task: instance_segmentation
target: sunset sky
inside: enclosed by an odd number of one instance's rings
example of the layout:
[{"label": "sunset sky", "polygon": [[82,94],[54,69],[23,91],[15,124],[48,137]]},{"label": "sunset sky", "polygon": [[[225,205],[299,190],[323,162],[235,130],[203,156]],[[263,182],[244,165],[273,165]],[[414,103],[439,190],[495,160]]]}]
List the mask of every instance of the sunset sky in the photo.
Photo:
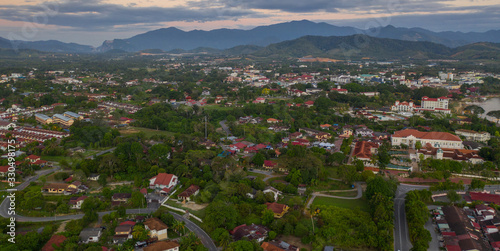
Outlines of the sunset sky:
[{"label": "sunset sky", "polygon": [[323,22],[340,26],[354,26],[362,29],[390,25],[398,27],[420,27],[435,31],[485,31],[493,29],[500,29],[500,0],[447,0],[441,1],[419,0],[253,0],[192,0],[188,1],[174,0],[68,0],[54,1],[26,0],[2,0],[0,4],[0,37],[19,40],[46,40],[53,39],[69,42],[98,46],[105,40],[128,37],[151,30],[173,26],[186,31],[195,29],[208,30],[223,28],[249,29],[258,26],[305,19],[316,22]]}]

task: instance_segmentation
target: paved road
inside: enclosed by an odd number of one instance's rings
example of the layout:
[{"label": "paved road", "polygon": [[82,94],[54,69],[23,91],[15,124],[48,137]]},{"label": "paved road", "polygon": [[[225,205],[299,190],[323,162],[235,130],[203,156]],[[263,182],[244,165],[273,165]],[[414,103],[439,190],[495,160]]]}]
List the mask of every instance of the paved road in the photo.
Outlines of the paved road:
[{"label": "paved road", "polygon": [[225,123],[227,121],[225,120],[221,121],[219,123],[224,131],[225,131],[228,136],[231,136],[232,134],[231,132]]},{"label": "paved road", "polygon": [[108,149],[95,154],[87,157],[89,159],[94,159],[94,155],[96,157],[113,151],[117,148],[115,147]]},{"label": "paved road", "polygon": [[402,251],[409,251],[412,246],[409,238],[408,225],[406,220],[405,205],[405,201],[406,193],[413,190],[420,190],[429,188],[429,186],[412,185],[402,184],[397,187],[396,196],[394,200],[394,249]]},{"label": "paved road", "polygon": [[[314,200],[317,196],[324,197],[352,200],[361,198],[362,196],[362,189],[361,184],[364,182],[355,182],[355,185],[358,192],[356,196],[354,197],[347,197],[330,195],[326,194],[322,194],[321,192],[316,192],[312,193],[311,198],[307,204],[305,208],[306,209],[308,209],[312,204]],[[345,191],[352,191],[352,189],[350,190],[342,190]]]},{"label": "paved road", "polygon": [[216,251],[218,250],[216,246],[212,240],[206,232],[197,225],[189,220],[176,213],[170,211],[169,213],[173,215],[176,220],[185,222],[187,228],[196,234],[201,241],[204,246],[210,251]]}]

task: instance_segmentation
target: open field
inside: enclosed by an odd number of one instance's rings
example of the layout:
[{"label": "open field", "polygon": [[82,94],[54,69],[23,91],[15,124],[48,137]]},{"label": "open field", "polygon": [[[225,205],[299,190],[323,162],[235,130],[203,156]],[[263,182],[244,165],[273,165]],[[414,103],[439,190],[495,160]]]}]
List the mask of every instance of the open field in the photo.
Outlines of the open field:
[{"label": "open field", "polygon": [[363,211],[369,212],[369,206],[367,201],[363,199],[350,200],[348,199],[340,199],[325,197],[317,196],[312,204],[313,208],[315,206],[323,205],[330,206],[335,206],[349,209],[353,209],[357,208]]}]

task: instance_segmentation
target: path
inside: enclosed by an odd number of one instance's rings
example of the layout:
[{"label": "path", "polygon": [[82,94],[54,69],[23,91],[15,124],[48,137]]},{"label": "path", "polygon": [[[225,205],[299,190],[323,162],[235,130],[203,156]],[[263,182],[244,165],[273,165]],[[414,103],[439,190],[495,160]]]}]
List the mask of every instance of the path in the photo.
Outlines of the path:
[{"label": "path", "polygon": [[227,125],[225,124],[226,120],[222,120],[224,121],[220,121],[219,123],[224,131],[225,131],[227,136],[232,136],[232,134]]},{"label": "path", "polygon": [[262,174],[267,176],[261,180],[263,180],[265,182],[270,179],[272,178],[279,177],[283,177],[287,175],[283,174],[274,174],[273,176],[273,172],[260,170],[256,169],[253,169],[249,172],[252,172]]},{"label": "path", "polygon": [[94,159],[94,155],[96,157],[113,151],[117,148],[115,147],[108,149],[95,154],[87,157],[87,159]]},{"label": "path", "polygon": [[[335,198],[340,199],[344,199],[353,200],[358,199],[362,197],[362,189],[361,184],[364,182],[355,182],[356,189],[346,190],[331,190],[334,191],[352,191],[357,190],[358,192],[356,196],[354,197],[347,197],[330,195],[326,194],[322,194],[321,192],[315,192],[311,194],[311,198],[308,202],[305,208],[306,209],[310,208],[314,200],[317,196],[324,197]],[[330,191],[321,191],[324,192],[332,192]]]}]

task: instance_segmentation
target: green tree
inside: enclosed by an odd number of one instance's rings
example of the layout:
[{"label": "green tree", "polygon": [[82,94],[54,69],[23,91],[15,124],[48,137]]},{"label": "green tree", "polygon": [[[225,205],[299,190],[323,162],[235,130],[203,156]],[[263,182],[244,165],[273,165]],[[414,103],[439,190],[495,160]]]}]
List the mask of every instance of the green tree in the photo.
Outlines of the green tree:
[{"label": "green tree", "polygon": [[474,178],[474,180],[473,178],[469,187],[469,190],[483,190],[486,184],[486,182],[482,180]]},{"label": "green tree", "polygon": [[258,167],[262,167],[264,163],[265,159],[265,158],[261,153],[257,153],[252,159],[252,163],[253,163]]},{"label": "green tree", "polygon": [[264,209],[262,212],[262,224],[268,226],[271,224],[274,219],[274,213],[273,211],[268,209]]},{"label": "green tree", "polygon": [[497,121],[497,124],[500,119],[500,110],[496,110],[492,111],[489,111],[487,114],[487,116],[490,116],[495,118],[497,119],[496,123]]},{"label": "green tree", "polygon": [[219,228],[232,229],[235,227],[238,219],[238,214],[236,209],[233,204],[228,203],[220,201],[213,201],[206,209],[206,215],[204,221],[205,224],[211,229]]},{"label": "green tree", "polygon": [[460,200],[461,200],[461,196],[458,194],[457,193],[455,190],[450,190],[452,191],[448,191],[447,196],[447,198],[451,201],[449,202],[454,203]]},{"label": "green tree", "polygon": [[131,195],[130,202],[131,202],[131,206],[134,208],[144,207],[144,205],[146,205],[145,197],[144,196],[141,192],[137,191],[133,191]]}]

